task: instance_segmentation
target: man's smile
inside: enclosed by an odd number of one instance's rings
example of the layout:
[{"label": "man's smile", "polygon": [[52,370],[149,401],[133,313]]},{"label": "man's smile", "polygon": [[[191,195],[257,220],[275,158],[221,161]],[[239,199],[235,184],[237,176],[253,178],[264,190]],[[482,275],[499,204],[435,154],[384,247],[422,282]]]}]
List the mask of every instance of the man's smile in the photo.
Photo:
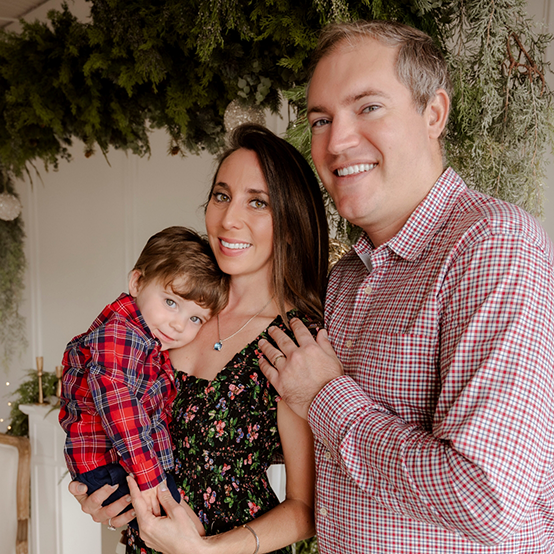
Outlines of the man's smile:
[{"label": "man's smile", "polygon": [[371,164],[357,164],[338,169],[334,173],[338,176],[346,176],[360,173],[369,171],[378,165],[376,162]]}]

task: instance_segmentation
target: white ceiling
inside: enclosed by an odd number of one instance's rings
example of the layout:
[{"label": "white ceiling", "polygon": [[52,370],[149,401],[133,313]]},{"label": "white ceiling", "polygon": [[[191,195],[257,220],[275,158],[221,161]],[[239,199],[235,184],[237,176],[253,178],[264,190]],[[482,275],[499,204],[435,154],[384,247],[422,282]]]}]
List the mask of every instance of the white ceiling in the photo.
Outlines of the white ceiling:
[{"label": "white ceiling", "polygon": [[3,27],[13,22],[18,20],[18,18],[22,17],[32,10],[45,3],[48,0],[0,0],[0,27]]}]

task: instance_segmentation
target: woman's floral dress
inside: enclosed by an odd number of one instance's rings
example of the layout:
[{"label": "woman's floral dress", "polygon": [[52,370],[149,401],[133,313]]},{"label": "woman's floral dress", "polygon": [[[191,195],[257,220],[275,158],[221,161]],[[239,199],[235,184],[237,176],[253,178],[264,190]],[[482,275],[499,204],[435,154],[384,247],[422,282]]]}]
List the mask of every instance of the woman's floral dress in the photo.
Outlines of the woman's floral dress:
[{"label": "woman's floral dress", "polygon": [[[262,354],[257,345],[262,337],[273,342],[266,330],[227,363],[223,369],[211,382],[182,372],[177,373],[178,393],[173,406],[173,420],[170,429],[174,445],[175,466],[173,474],[182,497],[194,510],[204,525],[207,535],[218,534],[250,521],[275,507],[279,502],[269,484],[266,473],[271,461],[283,455],[277,425],[277,403],[280,399],[276,391],[259,369],[258,361]],[[127,553],[154,553],[147,548],[134,530],[128,529]],[[315,335],[318,327],[312,320],[292,311],[286,315],[301,318]],[[279,316],[270,324],[284,330],[289,336],[293,337]],[[278,552],[287,553],[291,551],[288,547]]]}]

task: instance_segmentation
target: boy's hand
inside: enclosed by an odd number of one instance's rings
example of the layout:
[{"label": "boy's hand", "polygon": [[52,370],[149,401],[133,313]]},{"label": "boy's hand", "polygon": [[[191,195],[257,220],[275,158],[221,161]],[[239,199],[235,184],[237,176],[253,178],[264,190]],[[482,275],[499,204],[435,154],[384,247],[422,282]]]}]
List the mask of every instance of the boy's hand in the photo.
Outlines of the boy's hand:
[{"label": "boy's hand", "polygon": [[158,486],[142,491],[142,495],[143,499],[146,504],[147,508],[151,511],[152,514],[156,516],[160,516],[161,512],[160,505],[158,499],[158,495],[157,490],[158,492],[159,484]]}]

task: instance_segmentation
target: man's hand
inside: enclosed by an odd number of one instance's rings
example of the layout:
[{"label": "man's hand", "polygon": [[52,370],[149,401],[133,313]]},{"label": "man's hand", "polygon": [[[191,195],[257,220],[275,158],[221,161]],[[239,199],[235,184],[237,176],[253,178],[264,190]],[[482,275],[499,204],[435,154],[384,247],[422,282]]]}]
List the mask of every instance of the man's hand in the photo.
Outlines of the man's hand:
[{"label": "man's hand", "polygon": [[307,419],[309,408],[314,398],[327,383],[344,373],[342,365],[335,353],[328,339],[327,330],[319,330],[316,341],[304,324],[299,319],[293,318],[290,323],[299,347],[284,332],[277,328],[271,327],[268,332],[277,344],[279,349],[275,348],[266,340],[260,340],[259,345],[265,357],[260,360],[260,368],[291,409],[302,418]]}]

